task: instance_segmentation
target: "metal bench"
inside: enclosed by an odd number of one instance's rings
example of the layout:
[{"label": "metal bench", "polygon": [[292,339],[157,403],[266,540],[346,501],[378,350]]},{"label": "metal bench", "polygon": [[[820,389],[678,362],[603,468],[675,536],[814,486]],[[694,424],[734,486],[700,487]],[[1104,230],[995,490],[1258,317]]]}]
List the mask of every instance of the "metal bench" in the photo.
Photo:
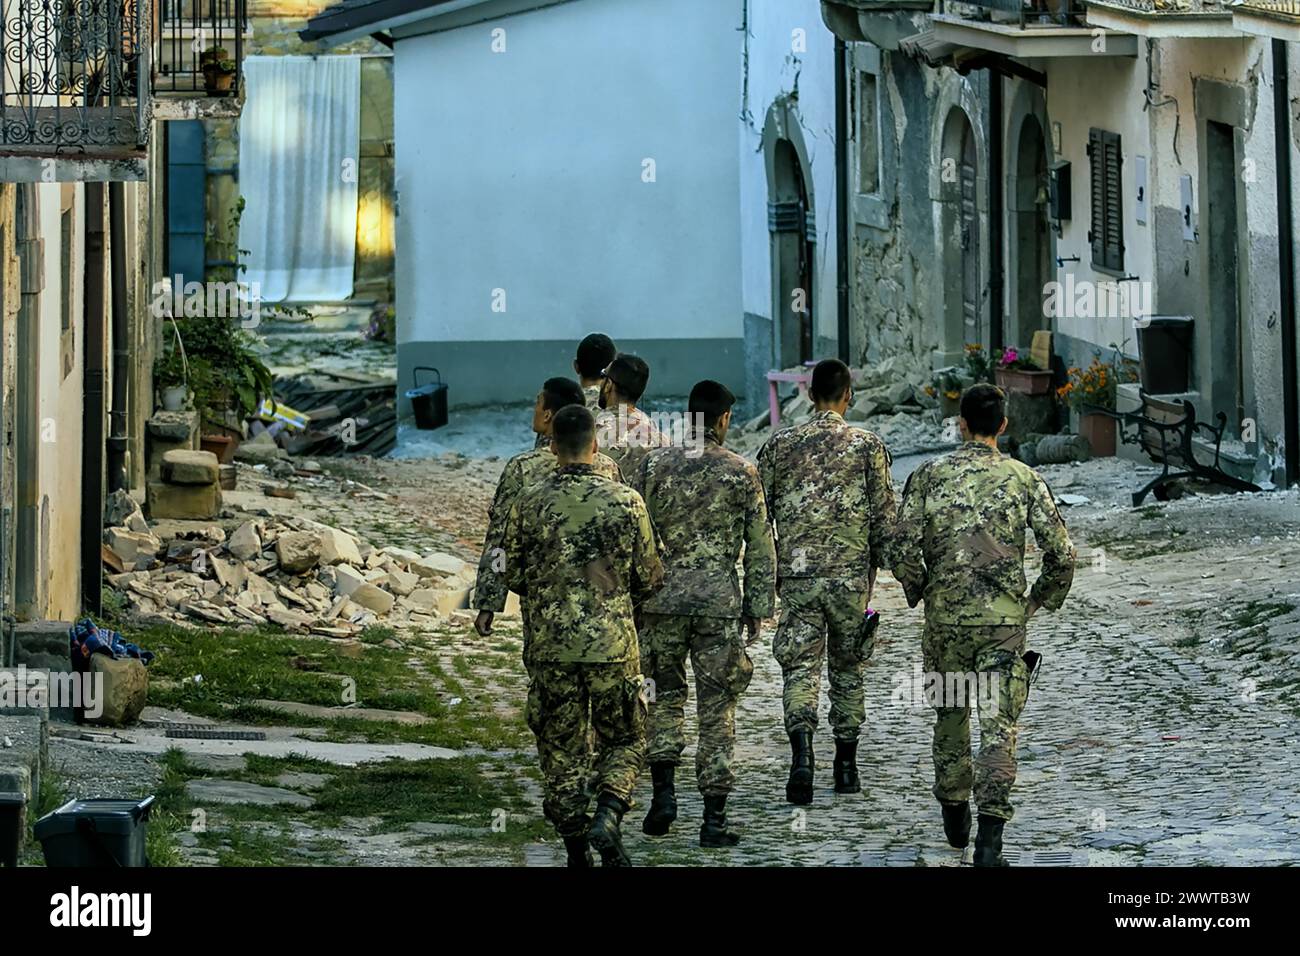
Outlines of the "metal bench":
[{"label": "metal bench", "polygon": [[[1217,426],[1197,421],[1194,406],[1187,400],[1172,402],[1153,397],[1144,390],[1140,390],[1141,407],[1138,411],[1119,413],[1089,406],[1088,411],[1103,413],[1117,419],[1120,424],[1120,439],[1127,444],[1136,444],[1155,462],[1163,466],[1161,473],[1132,495],[1133,506],[1138,506],[1150,492],[1160,501],[1168,500],[1167,486],[1175,480],[1190,478],[1211,482],[1239,491],[1256,492],[1261,490],[1258,486],[1225,472],[1220,466],[1220,448],[1228,417],[1222,411],[1216,415]],[[1193,438],[1199,430],[1213,437],[1214,459],[1210,466],[1196,460]]]}]

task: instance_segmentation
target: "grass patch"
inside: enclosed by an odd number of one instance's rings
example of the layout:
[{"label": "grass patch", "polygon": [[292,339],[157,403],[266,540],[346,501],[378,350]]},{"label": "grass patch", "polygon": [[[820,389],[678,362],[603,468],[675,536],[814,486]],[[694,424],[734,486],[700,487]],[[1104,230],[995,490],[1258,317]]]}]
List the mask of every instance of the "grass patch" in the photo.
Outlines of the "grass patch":
[{"label": "grass patch", "polygon": [[[158,654],[151,667],[150,703],[216,719],[241,721],[256,725],[325,726],[331,739],[382,742],[408,741],[459,749],[474,745],[490,749],[524,746],[528,738],[521,714],[503,718],[482,695],[475,696],[443,669],[431,653],[410,648],[390,649],[368,644],[359,656],[346,655],[343,644],[316,638],[296,637],[272,630],[203,630],[161,625],[131,634],[132,640]],[[421,726],[343,717],[324,719],[287,715],[257,707],[251,702],[258,699],[287,700],[334,707],[353,702],[350,691],[354,685],[357,706],[416,712],[433,719]],[[421,658],[421,668],[407,663],[414,656]],[[454,706],[448,702],[457,696],[462,701]]]},{"label": "grass patch", "polygon": [[1249,601],[1234,617],[1234,623],[1240,630],[1248,630],[1272,619],[1289,613],[1295,610],[1295,605],[1283,602]]}]

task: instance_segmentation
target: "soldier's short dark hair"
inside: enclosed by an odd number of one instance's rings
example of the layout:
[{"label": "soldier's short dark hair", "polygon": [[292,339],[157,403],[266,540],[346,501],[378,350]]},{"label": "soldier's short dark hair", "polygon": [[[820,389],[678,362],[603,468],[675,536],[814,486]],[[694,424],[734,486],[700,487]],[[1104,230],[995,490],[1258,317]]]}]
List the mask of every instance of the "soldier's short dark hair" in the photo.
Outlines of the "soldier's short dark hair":
[{"label": "soldier's short dark hair", "polygon": [[960,400],[960,415],[972,435],[983,437],[996,436],[1005,417],[1005,393],[995,385],[984,383],[978,383],[966,389]]},{"label": "soldier's short dark hair", "polygon": [[640,357],[626,353],[619,353],[610,363],[604,372],[604,376],[613,382],[620,395],[628,401],[634,403],[640,399],[648,382],[650,373],[647,363]]},{"label": "soldier's short dark hair", "polygon": [[734,394],[724,385],[714,380],[704,380],[697,383],[691,391],[688,402],[688,410],[691,416],[702,415],[705,427],[715,426],[720,418],[732,408],[736,400]]},{"label": "soldier's short dark hair", "polygon": [[595,421],[590,411],[583,404],[567,405],[557,412],[552,423],[552,437],[556,452],[567,457],[578,457],[590,448],[595,435]]},{"label": "soldier's short dark hair", "polygon": [[555,412],[569,405],[576,404],[585,405],[585,395],[580,385],[574,380],[563,377],[555,377],[549,379],[543,384],[542,391],[543,408],[548,411]]},{"label": "soldier's short dark hair", "polygon": [[848,365],[837,359],[826,359],[819,362],[814,368],[809,388],[810,394],[814,401],[831,402],[838,401],[852,385],[852,378]]},{"label": "soldier's short dark hair", "polygon": [[593,333],[588,335],[579,343],[576,354],[577,371],[584,379],[594,379],[599,377],[604,369],[610,364],[617,354],[616,346],[610,337],[602,333]]}]

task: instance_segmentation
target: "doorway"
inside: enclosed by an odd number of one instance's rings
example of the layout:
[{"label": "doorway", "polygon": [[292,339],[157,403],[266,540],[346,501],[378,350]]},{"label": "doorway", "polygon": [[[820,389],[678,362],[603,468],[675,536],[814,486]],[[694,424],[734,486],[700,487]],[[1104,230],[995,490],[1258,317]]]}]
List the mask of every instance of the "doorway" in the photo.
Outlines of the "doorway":
[{"label": "doorway", "polygon": [[959,172],[960,191],[959,212],[959,232],[961,256],[961,305],[964,334],[970,343],[983,343],[985,339],[980,323],[982,292],[980,277],[980,262],[977,175],[978,168],[975,141],[969,123],[965,123],[962,139]]},{"label": "doorway", "polygon": [[1243,333],[1239,310],[1237,172],[1234,127],[1209,120],[1206,125],[1206,197],[1208,205],[1208,256],[1209,294],[1208,307],[1212,409],[1215,414],[1221,412],[1228,416],[1231,434],[1237,435],[1245,415],[1245,391]]},{"label": "doorway", "polygon": [[769,201],[769,224],[772,235],[772,265],[775,295],[773,310],[776,323],[776,355],[778,367],[786,368],[810,361],[814,356],[814,291],[815,228],[807,183],[797,149],[789,139],[781,139],[776,144],[774,152],[774,170]]},{"label": "doorway", "polygon": [[1046,142],[1042,128],[1036,116],[1028,115],[1022,124],[1017,144],[1014,224],[1016,230],[1014,248],[1016,272],[1013,345],[1029,346],[1035,331],[1050,329],[1050,318],[1044,314],[1045,289],[1050,275],[1050,242],[1047,212],[1047,167]]}]

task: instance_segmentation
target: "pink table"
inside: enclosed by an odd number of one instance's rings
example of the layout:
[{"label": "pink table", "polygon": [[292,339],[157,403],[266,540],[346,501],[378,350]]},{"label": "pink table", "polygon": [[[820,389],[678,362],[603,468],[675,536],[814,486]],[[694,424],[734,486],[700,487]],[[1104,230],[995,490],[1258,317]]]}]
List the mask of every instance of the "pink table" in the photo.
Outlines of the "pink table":
[{"label": "pink table", "polygon": [[780,405],[778,397],[778,383],[787,382],[797,383],[800,394],[806,397],[808,388],[812,375],[811,371],[798,373],[794,372],[772,371],[767,372],[766,376],[769,386],[769,406],[771,427],[774,431],[778,427],[780,416]]}]

